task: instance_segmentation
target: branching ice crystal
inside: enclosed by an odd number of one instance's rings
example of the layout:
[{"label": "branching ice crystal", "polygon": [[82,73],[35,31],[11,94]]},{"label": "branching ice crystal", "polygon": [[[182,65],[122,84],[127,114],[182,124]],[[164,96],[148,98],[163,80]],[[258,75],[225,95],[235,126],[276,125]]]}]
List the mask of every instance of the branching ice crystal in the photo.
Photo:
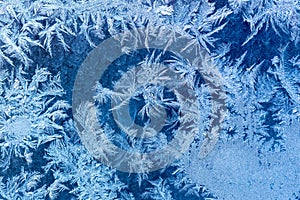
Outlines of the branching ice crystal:
[{"label": "branching ice crystal", "polygon": [[29,165],[32,161],[32,155],[37,148],[41,145],[49,142],[61,137],[59,131],[63,130],[60,121],[68,117],[66,112],[70,107],[67,102],[60,99],[64,93],[60,83],[59,75],[53,77],[45,68],[37,69],[32,78],[28,79],[25,77],[29,76],[20,68],[14,72],[9,72],[5,70],[0,71],[1,76],[0,119],[0,146],[1,164],[0,166],[4,171],[10,167],[10,162],[15,156],[26,160]]}]

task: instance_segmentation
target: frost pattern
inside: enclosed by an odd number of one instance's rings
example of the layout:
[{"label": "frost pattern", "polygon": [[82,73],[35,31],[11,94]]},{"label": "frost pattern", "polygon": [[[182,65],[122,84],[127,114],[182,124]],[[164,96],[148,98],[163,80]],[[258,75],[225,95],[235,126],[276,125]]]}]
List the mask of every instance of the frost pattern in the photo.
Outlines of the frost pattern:
[{"label": "frost pattern", "polygon": [[60,124],[60,120],[63,120],[68,117],[66,112],[70,107],[67,102],[59,99],[64,93],[60,83],[60,79],[59,75],[53,77],[45,68],[37,69],[32,77],[28,79],[25,77],[29,76],[21,68],[15,72],[9,72],[6,70],[2,70],[1,72],[0,123],[0,147],[1,159],[0,166],[2,170],[7,170],[10,166],[11,160],[16,157],[24,159],[29,165],[32,161],[32,156],[35,150],[41,145],[52,141],[62,136],[58,133],[64,129]]},{"label": "frost pattern", "polygon": [[298,179],[300,174],[299,169],[299,158],[298,154],[300,137],[299,136],[299,122],[295,122],[292,126],[286,129],[286,133],[289,135],[286,143],[287,147],[286,151],[278,153],[273,152],[269,152],[259,155],[257,151],[257,146],[248,144],[237,140],[227,141],[222,141],[204,161],[199,161],[195,155],[195,152],[191,153],[189,163],[186,167],[190,177],[194,182],[204,184],[212,192],[223,199],[270,199],[290,199],[293,193],[297,193],[300,186]]},{"label": "frost pattern", "polygon": [[44,184],[44,186],[40,186],[40,180],[42,175],[37,172],[31,173],[24,172],[24,168],[22,172],[20,175],[18,175],[13,177],[6,180],[5,181],[3,177],[0,177],[0,198],[3,199],[25,199],[32,200],[36,199],[41,200],[45,199],[47,192],[47,191]]},{"label": "frost pattern", "polygon": [[[197,198],[214,199],[208,192],[207,188],[221,199],[246,198],[244,194],[249,194],[249,187],[258,198],[287,199],[294,197],[299,199],[299,157],[299,125],[296,121],[300,118],[299,91],[299,81],[300,2],[296,0],[239,0],[217,1],[170,0],[138,1],[122,0],[116,1],[104,0],[45,0],[39,1],[14,0],[0,2],[0,94],[0,127],[1,169],[4,173],[11,170],[12,162],[18,159],[24,160],[24,168],[30,167],[36,152],[42,146],[50,145],[44,158],[49,161],[42,169],[54,174],[53,182],[44,187],[37,184],[42,177],[36,172],[22,172],[12,175],[4,174],[0,186],[1,198],[11,199],[24,197],[41,199],[50,198],[61,198],[67,192],[70,198],[105,198],[134,199],[132,194],[118,191],[118,187],[125,188],[121,182],[115,180],[110,186],[101,180],[112,181],[109,177],[115,177],[115,172],[99,164],[88,155],[80,144],[75,145],[68,139],[61,139],[66,133],[61,123],[67,116],[66,111],[69,107],[67,103],[61,100],[63,93],[58,76],[53,76],[45,69],[36,69],[34,55],[35,51],[46,51],[53,59],[59,45],[66,51],[72,51],[69,42],[83,35],[91,47],[95,47],[99,40],[127,29],[133,29],[147,25],[158,29],[162,26],[171,27],[174,33],[188,34],[194,39],[185,50],[199,44],[213,56],[224,79],[228,112],[220,134],[222,140],[217,143],[219,148],[209,157],[198,160],[198,156],[199,142],[204,135],[196,136],[194,145],[191,149],[191,159],[177,166],[178,170],[168,178],[159,178],[151,183],[153,188],[145,189],[144,196],[148,198],[174,198],[177,190]],[[260,178],[270,176],[268,184],[264,185]],[[23,65],[25,69],[33,69],[30,73],[26,73],[17,66]],[[206,108],[210,106],[205,97],[201,101]],[[63,153],[67,155],[71,162],[62,157]],[[205,114],[209,114],[210,110],[202,109]],[[204,131],[205,124],[198,128]],[[229,183],[236,184],[234,189]],[[69,150],[75,155],[68,155]],[[69,127],[75,135],[76,131]],[[87,175],[88,179],[81,178]]]},{"label": "frost pattern", "polygon": [[[69,193],[75,195],[76,199],[115,199],[119,198],[126,199],[133,199],[131,195],[123,191],[126,187],[117,177],[114,170],[107,167],[97,161],[89,155],[84,147],[80,144],[72,144],[66,138],[62,140],[57,140],[54,142],[47,148],[45,157],[48,161],[47,165],[43,168],[47,171],[52,170],[55,181],[50,185],[49,194],[50,199],[56,199],[60,191],[65,190],[69,190]],[[68,188],[69,184],[73,189]]]},{"label": "frost pattern", "polygon": [[173,192],[168,188],[170,187],[166,184],[166,180],[164,180],[161,178],[158,179],[158,180],[149,183],[153,184],[151,185],[155,187],[152,188],[149,188],[147,192],[146,190],[142,195],[142,198],[145,199],[152,199],[169,200],[173,200],[173,198],[171,194]]},{"label": "frost pattern", "polygon": [[[29,50],[33,47],[46,49],[51,56],[53,55],[53,44],[59,44],[66,51],[71,50],[68,42],[71,38],[80,35],[84,36],[91,46],[95,47],[95,38],[101,39],[106,37],[106,30],[109,34],[113,35],[129,28],[134,29],[137,27],[141,27],[147,24],[152,27],[169,26],[175,31],[188,32],[195,37],[195,42],[202,44],[205,48],[208,45],[213,46],[214,39],[210,36],[223,28],[225,24],[220,24],[223,19],[232,12],[226,8],[218,12],[214,12],[214,5],[205,0],[198,3],[194,3],[188,7],[184,6],[182,13],[187,13],[187,20],[192,19],[183,23],[184,16],[180,16],[174,15],[174,11],[181,14],[181,10],[174,10],[174,6],[168,1],[137,1],[133,2],[129,0],[114,1],[110,0],[100,1],[84,0],[76,1],[70,0],[64,1],[60,0],[46,1],[29,1],[24,0],[20,1],[15,0],[13,1],[1,1],[0,10],[0,16],[3,19],[0,24],[0,51],[1,65],[7,63],[11,65],[22,64],[29,68],[33,63]],[[217,28],[213,27],[216,22],[220,26]],[[198,15],[200,11],[204,14]],[[187,9],[193,8],[192,11]]]},{"label": "frost pattern", "polygon": [[299,42],[299,31],[300,25],[299,21],[300,15],[299,13],[300,9],[300,5],[299,1],[295,0],[275,0],[267,1],[263,0],[251,1],[247,1],[233,0],[229,1],[232,8],[243,12],[243,19],[250,25],[251,33],[243,44],[248,43],[262,28],[268,29],[269,27],[273,29],[279,36],[283,34],[288,35],[291,39],[297,43]]},{"label": "frost pattern", "polygon": [[[198,126],[200,114],[198,111],[198,104],[194,90],[196,81],[195,68],[187,72],[178,65],[175,67],[166,67],[159,60],[161,56],[167,56],[161,53],[156,57],[154,51],[149,58],[147,57],[135,67],[131,67],[124,72],[118,69],[121,75],[120,80],[115,80],[111,83],[107,83],[108,77],[102,77],[106,84],[104,87],[101,82],[97,83],[95,100],[98,111],[96,117],[96,111],[92,110],[93,103],[84,104],[74,117],[84,129],[79,134],[84,144],[91,153],[98,159],[103,160],[108,160],[112,167],[117,165],[118,169],[133,171],[138,170],[147,171],[157,166],[163,165],[163,158],[170,159],[173,153],[176,159],[183,150],[188,148],[188,145],[198,131]],[[177,132],[185,138],[174,136]],[[129,153],[123,156],[124,149]],[[97,127],[97,116],[100,122]],[[107,138],[112,141],[103,142]],[[104,145],[98,146],[98,142]],[[163,147],[161,151],[155,151]],[[131,157],[134,161],[128,161]],[[90,113],[85,111],[90,109]],[[140,152],[145,153],[141,156]],[[167,146],[168,142],[172,143]]]}]

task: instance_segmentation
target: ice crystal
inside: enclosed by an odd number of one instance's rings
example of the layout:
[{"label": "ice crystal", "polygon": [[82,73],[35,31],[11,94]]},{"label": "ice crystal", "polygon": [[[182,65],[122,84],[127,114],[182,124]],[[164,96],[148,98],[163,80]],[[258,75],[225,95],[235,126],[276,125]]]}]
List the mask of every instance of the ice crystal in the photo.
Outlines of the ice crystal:
[{"label": "ice crystal", "polygon": [[[73,144],[68,141],[68,137],[64,139],[55,141],[47,148],[45,157],[48,161],[47,165],[43,167],[46,171],[50,170],[53,171],[53,175],[55,180],[50,186],[49,191],[49,195],[51,199],[56,199],[62,190],[69,190],[69,193],[75,195],[77,199],[114,199],[123,197],[124,200],[127,195],[128,200],[133,198],[125,190],[126,186],[118,178],[115,173],[115,170],[109,168],[98,162],[88,154],[85,148],[80,144]],[[71,188],[67,187],[71,185]]]},{"label": "ice crystal", "polygon": [[45,185],[44,186],[40,186],[40,180],[42,176],[42,175],[37,172],[31,173],[24,172],[24,168],[21,174],[20,174],[6,180],[5,181],[3,177],[0,177],[0,198],[3,199],[25,199],[32,200],[36,199],[41,200],[46,198],[47,192]]},{"label": "ice crystal", "polygon": [[[299,198],[299,161],[300,75],[299,43],[300,39],[300,0],[230,0],[226,1],[202,0],[63,0],[12,0],[0,2],[0,166],[1,170],[0,199],[132,199],[136,198],[161,199],[181,199],[180,193],[185,193],[187,199],[215,199],[209,191],[222,199],[282,199]],[[136,69],[120,70],[110,75],[122,78],[108,85],[98,81],[94,97],[101,109],[95,110],[92,102],[82,102],[74,117],[83,130],[76,130],[71,120],[67,122],[69,105],[65,99],[59,75],[53,76],[48,70],[63,70],[54,64],[50,69],[36,67],[35,62],[60,59],[58,47],[71,54],[75,52],[71,45],[89,44],[82,49],[92,49],[102,40],[128,30],[133,34],[118,39],[124,45],[129,37],[136,39],[129,46],[123,45],[121,51],[127,55],[136,55],[132,51],[141,41],[141,27],[147,34],[142,41],[149,54],[148,61],[143,61]],[[152,180],[145,174],[140,174],[139,184],[142,196],[133,193],[119,179],[115,170],[105,166],[92,156],[96,153],[108,161],[110,153],[114,154],[116,149],[104,137],[109,135],[114,144],[126,150],[148,152],[168,144],[172,134],[154,136],[165,121],[170,130],[187,122],[194,122],[190,129],[198,133],[188,140],[193,143],[186,157],[165,170],[176,169],[168,178],[162,175]],[[172,95],[168,92],[170,88],[161,85],[169,81],[173,87],[185,84],[192,87],[195,82],[195,64],[176,59],[164,64],[177,70],[176,80],[169,80],[168,70],[155,62],[150,46],[153,35],[159,35],[163,53],[182,36],[192,39],[179,51],[189,54],[194,50],[201,51],[194,60],[208,58],[199,56],[204,49],[217,65],[206,65],[203,70],[208,74],[218,74],[218,78],[205,79],[207,84],[200,82],[195,92],[197,104],[174,90]],[[132,137],[147,136],[144,141],[130,140],[126,137],[116,136],[116,128],[107,123],[97,125],[99,114],[101,121],[110,111],[125,135]],[[143,172],[152,165],[139,157],[135,157],[135,163],[131,165],[132,170]],[[154,129],[150,127],[152,119],[168,118]],[[88,136],[96,136],[97,140],[86,144]],[[120,110],[125,109],[129,112],[125,118]],[[127,59],[117,61],[127,66]],[[213,104],[210,99],[220,94]],[[81,57],[85,57],[88,52],[81,51]],[[86,136],[78,141],[77,134]],[[179,115],[182,110],[186,111],[186,116]],[[210,87],[207,80],[218,87]],[[61,73],[69,78],[74,75]],[[149,187],[142,188],[146,181]],[[105,111],[105,105],[112,106]],[[50,57],[40,57],[41,53]],[[213,113],[218,109],[223,112]],[[144,127],[138,128],[135,123]]]},{"label": "ice crystal", "polygon": [[14,156],[25,159],[29,165],[32,161],[31,154],[42,144],[47,143],[61,137],[59,133],[63,128],[60,124],[60,120],[64,120],[67,116],[66,111],[70,108],[67,102],[60,99],[64,93],[60,83],[59,75],[53,77],[45,68],[37,69],[32,78],[28,79],[26,78],[27,74],[20,68],[20,69],[10,73],[4,70],[1,71],[1,96],[0,111],[1,115],[0,126],[0,136],[1,140],[0,144],[1,154],[1,168],[4,170],[10,167],[10,161]]}]

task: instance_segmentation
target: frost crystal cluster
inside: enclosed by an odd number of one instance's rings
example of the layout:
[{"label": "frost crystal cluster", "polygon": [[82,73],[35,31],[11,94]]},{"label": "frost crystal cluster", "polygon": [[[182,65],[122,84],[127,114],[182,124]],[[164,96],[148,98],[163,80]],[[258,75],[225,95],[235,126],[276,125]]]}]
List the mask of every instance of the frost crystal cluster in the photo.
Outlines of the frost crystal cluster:
[{"label": "frost crystal cluster", "polygon": [[[72,0],[0,0],[0,199],[207,199],[246,199],[300,199],[300,194],[300,45],[300,0]],[[195,134],[184,144],[187,151],[168,166],[153,172],[146,170],[152,163],[144,163],[143,157],[137,157],[129,172],[121,172],[104,164],[94,155],[102,155],[103,160],[109,160],[116,151],[115,146],[129,152],[147,153],[164,147],[177,136],[177,131],[185,122]],[[109,68],[91,87],[93,102],[75,102],[82,106],[74,109],[71,96],[77,73],[81,76],[79,68],[87,56],[109,38],[115,38],[121,45],[121,56],[107,61]],[[168,49],[175,46],[183,36],[190,39],[175,50],[184,55],[193,55],[193,61],[184,59]],[[203,82],[193,69],[206,58],[210,60],[200,73],[206,74]],[[185,92],[196,97],[186,98],[174,89],[183,85],[192,86]],[[161,49],[152,49],[151,39],[159,38],[156,43]],[[86,84],[97,72],[88,70]],[[103,51],[108,52],[116,47],[112,43]],[[175,70],[176,74],[171,80],[169,69]],[[132,33],[119,38],[119,34],[127,31]],[[144,49],[134,49],[143,43]],[[129,173],[138,168],[140,173]],[[89,140],[92,136],[96,138],[93,142]],[[207,57],[200,57],[204,51]]]}]

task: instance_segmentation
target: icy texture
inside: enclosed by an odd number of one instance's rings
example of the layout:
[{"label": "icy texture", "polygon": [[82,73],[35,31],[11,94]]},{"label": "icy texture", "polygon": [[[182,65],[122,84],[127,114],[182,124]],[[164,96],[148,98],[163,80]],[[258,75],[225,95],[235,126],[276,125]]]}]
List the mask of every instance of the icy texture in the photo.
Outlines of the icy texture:
[{"label": "icy texture", "polygon": [[[220,199],[286,199],[299,198],[300,108],[300,0],[222,0],[218,1],[198,0],[137,0],[12,0],[0,2],[0,95],[0,199],[142,199],[215,199],[214,193]],[[131,188],[132,182],[121,180],[116,171],[103,165],[88,153],[77,137],[77,132],[70,118],[69,105],[64,99],[59,75],[53,76],[49,71],[59,66],[51,66],[49,70],[36,65],[35,61],[45,59],[45,62],[62,59],[53,56],[59,54],[59,47],[72,54],[71,44],[83,44],[82,37],[92,49],[103,39],[127,29],[135,30],[141,27],[150,27],[157,30],[164,26],[171,30],[174,37],[166,44],[172,44],[176,39],[176,33],[189,36],[192,40],[183,50],[187,51],[199,43],[212,57],[222,77],[226,99],[227,114],[221,130],[215,137],[220,137],[216,148],[206,157],[199,158],[199,149],[207,135],[203,134],[208,123],[199,124],[200,131],[186,156],[169,168],[157,172],[156,176],[139,175],[139,188]],[[212,113],[204,86],[199,91],[203,117]],[[36,52],[42,52],[50,57],[43,58]]]},{"label": "icy texture", "polygon": [[43,68],[36,70],[34,75],[28,79],[26,78],[27,74],[21,68],[13,72],[9,72],[5,70],[0,71],[1,75],[0,120],[0,145],[1,157],[0,168],[3,170],[7,170],[10,166],[11,161],[17,157],[25,159],[28,164],[32,163],[32,156],[34,151],[41,145],[52,141],[62,136],[58,133],[64,129],[60,124],[60,120],[63,120],[68,117],[66,112],[70,107],[67,102],[60,99],[64,93],[60,83],[60,76],[52,76],[50,72]]},{"label": "icy texture", "polygon": [[[49,187],[49,197],[52,199],[56,199],[62,190],[67,190],[78,199],[114,199],[123,197],[125,200],[125,196],[122,196],[122,190],[126,187],[117,177],[114,170],[111,169],[98,162],[90,156],[82,145],[78,144],[73,144],[69,141],[63,140],[57,140],[50,145],[46,150],[45,157],[48,161],[47,165],[43,167],[46,172],[50,170],[53,171],[53,175],[55,180]],[[126,199],[132,199],[129,194],[124,193],[128,196]],[[68,189],[68,185],[72,186],[74,189]]]},{"label": "icy texture", "polygon": [[191,179],[196,183],[203,184],[210,189],[210,191],[222,199],[243,199],[247,200],[254,199],[288,199],[292,198],[292,194],[298,191],[300,186],[299,179],[300,174],[299,167],[300,158],[298,153],[300,149],[299,143],[300,141],[299,122],[295,122],[293,125],[285,130],[287,134],[286,144],[287,146],[286,151],[278,153],[270,152],[258,155],[257,150],[257,146],[248,144],[240,141],[222,141],[207,158],[200,160],[195,156],[195,152],[191,153],[189,162],[186,162],[186,167]]},{"label": "icy texture", "polygon": [[3,182],[3,177],[0,177],[0,195],[2,199],[25,199],[32,200],[36,199],[41,200],[45,199],[47,192],[47,191],[44,184],[44,186],[39,186],[41,176],[38,172],[30,173],[30,174],[23,171],[22,173],[11,178]]}]

